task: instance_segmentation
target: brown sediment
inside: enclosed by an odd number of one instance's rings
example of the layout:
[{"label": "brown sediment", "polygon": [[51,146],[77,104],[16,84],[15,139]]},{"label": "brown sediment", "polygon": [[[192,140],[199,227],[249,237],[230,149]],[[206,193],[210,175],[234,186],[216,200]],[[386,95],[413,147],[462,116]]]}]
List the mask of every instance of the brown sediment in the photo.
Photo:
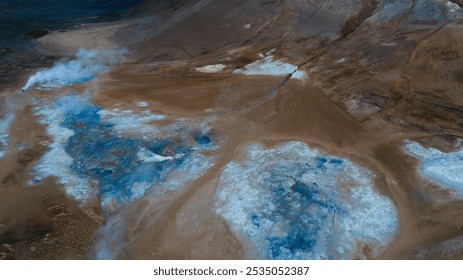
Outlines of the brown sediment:
[{"label": "brown sediment", "polygon": [[[221,146],[210,154],[216,155],[215,164],[201,178],[161,197],[151,197],[135,202],[122,214],[126,229],[123,249],[117,257],[139,259],[230,259],[249,258],[245,247],[214,210],[213,198],[222,168],[230,161],[244,159],[247,145],[257,142],[270,146],[287,141],[301,141],[369,168],[377,175],[375,182],[376,189],[395,203],[399,218],[399,230],[388,248],[380,255],[373,255],[365,246],[366,254],[372,258],[394,259],[403,258],[438,258],[445,247],[445,258],[461,258],[461,229],[462,201],[444,189],[428,182],[417,173],[418,161],[403,151],[403,140],[413,139],[427,146],[449,151],[463,134],[462,72],[459,66],[463,60],[461,22],[412,23],[401,17],[379,25],[375,16],[377,1],[346,1],[344,10],[329,8],[340,1],[326,1],[311,5],[303,1],[193,1],[174,7],[153,2],[145,4],[144,17],[108,24],[88,25],[81,29],[62,33],[53,33],[39,39],[41,52],[57,55],[71,55],[79,48],[128,48],[129,54],[125,62],[90,84],[70,87],[80,92],[90,89],[94,102],[106,108],[122,108],[136,111],[148,109],[168,116],[157,125],[169,124],[172,120],[184,118],[197,122],[213,115],[212,133]],[[23,150],[10,150],[1,167],[0,245],[4,243],[5,258],[93,258],[95,230],[103,222],[95,202],[82,206],[65,196],[61,187],[51,178],[34,187],[27,186],[33,164],[43,155],[50,140],[31,112],[29,105],[17,112],[9,147],[28,146]],[[304,80],[281,77],[235,75],[234,70],[258,59],[258,54],[273,50],[276,58],[285,58],[309,74]],[[213,74],[198,73],[194,68],[219,63],[226,65],[224,72]],[[26,103],[41,93],[33,92],[17,102]],[[136,101],[149,102],[148,108],[137,108]],[[53,91],[52,96],[66,92]]]},{"label": "brown sediment", "polygon": [[10,150],[2,161],[2,167],[0,171],[0,196],[2,201],[0,208],[0,257],[4,259],[86,259],[91,257],[90,250],[93,246],[93,239],[94,231],[102,221],[101,215],[97,205],[90,203],[84,208],[63,192],[63,188],[52,178],[47,179],[36,185],[32,185],[29,183],[34,165],[46,151],[50,140],[43,126],[37,125],[37,120],[32,107],[28,105],[24,106],[19,104],[26,104],[29,97],[22,95],[10,96],[18,106],[10,135]]}]

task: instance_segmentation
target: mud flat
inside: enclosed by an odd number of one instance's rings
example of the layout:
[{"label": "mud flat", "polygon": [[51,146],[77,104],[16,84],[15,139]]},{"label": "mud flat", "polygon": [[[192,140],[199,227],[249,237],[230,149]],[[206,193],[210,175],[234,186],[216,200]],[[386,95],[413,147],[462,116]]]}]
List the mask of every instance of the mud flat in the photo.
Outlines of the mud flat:
[{"label": "mud flat", "polygon": [[461,175],[462,111],[460,63],[463,58],[461,28],[463,14],[458,2],[423,0],[412,4],[405,1],[213,1],[189,1],[146,1],[133,10],[132,16],[115,22],[91,24],[64,32],[52,32],[36,40],[36,51],[59,59],[23,74],[1,92],[5,100],[0,125],[1,185],[0,258],[227,259],[461,259],[462,180]]}]

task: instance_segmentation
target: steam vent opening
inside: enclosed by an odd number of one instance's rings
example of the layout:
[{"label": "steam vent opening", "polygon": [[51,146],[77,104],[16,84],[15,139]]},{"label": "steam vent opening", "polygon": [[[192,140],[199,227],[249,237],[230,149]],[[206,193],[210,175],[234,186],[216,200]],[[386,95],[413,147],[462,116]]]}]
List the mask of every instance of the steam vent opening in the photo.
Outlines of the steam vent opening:
[{"label": "steam vent opening", "polygon": [[205,135],[199,135],[195,137],[195,141],[199,144],[207,144],[211,143],[211,140],[209,136]]}]

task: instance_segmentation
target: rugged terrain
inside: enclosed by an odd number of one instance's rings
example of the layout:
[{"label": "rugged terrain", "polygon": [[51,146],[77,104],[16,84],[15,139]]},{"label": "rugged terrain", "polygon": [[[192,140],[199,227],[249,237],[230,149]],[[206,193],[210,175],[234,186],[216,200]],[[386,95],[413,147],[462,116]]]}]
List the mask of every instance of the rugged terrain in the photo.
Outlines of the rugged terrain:
[{"label": "rugged terrain", "polygon": [[[362,258],[385,259],[460,259],[463,253],[462,232],[463,221],[461,140],[463,136],[463,2],[430,0],[350,0],[342,1],[286,0],[276,1],[166,0],[145,2],[134,8],[126,18],[114,22],[89,24],[61,32],[53,32],[35,40],[34,56],[25,52],[18,59],[32,64],[18,70],[6,65],[1,82],[1,122],[4,156],[0,160],[0,259],[71,259],[104,258],[139,259]],[[33,76],[44,69],[58,69],[63,75],[51,72]],[[75,63],[80,67],[74,79],[70,70]]]}]

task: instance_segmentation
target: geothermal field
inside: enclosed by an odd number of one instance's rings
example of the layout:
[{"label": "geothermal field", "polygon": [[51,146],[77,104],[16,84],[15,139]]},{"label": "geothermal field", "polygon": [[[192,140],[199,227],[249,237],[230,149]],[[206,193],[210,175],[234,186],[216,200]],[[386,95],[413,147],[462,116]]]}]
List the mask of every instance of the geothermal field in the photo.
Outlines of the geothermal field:
[{"label": "geothermal field", "polygon": [[0,254],[0,259],[252,259],[306,260],[323,259],[462,259],[463,251],[463,0],[283,0],[275,1],[225,0],[67,1],[5,0],[0,1]]}]

